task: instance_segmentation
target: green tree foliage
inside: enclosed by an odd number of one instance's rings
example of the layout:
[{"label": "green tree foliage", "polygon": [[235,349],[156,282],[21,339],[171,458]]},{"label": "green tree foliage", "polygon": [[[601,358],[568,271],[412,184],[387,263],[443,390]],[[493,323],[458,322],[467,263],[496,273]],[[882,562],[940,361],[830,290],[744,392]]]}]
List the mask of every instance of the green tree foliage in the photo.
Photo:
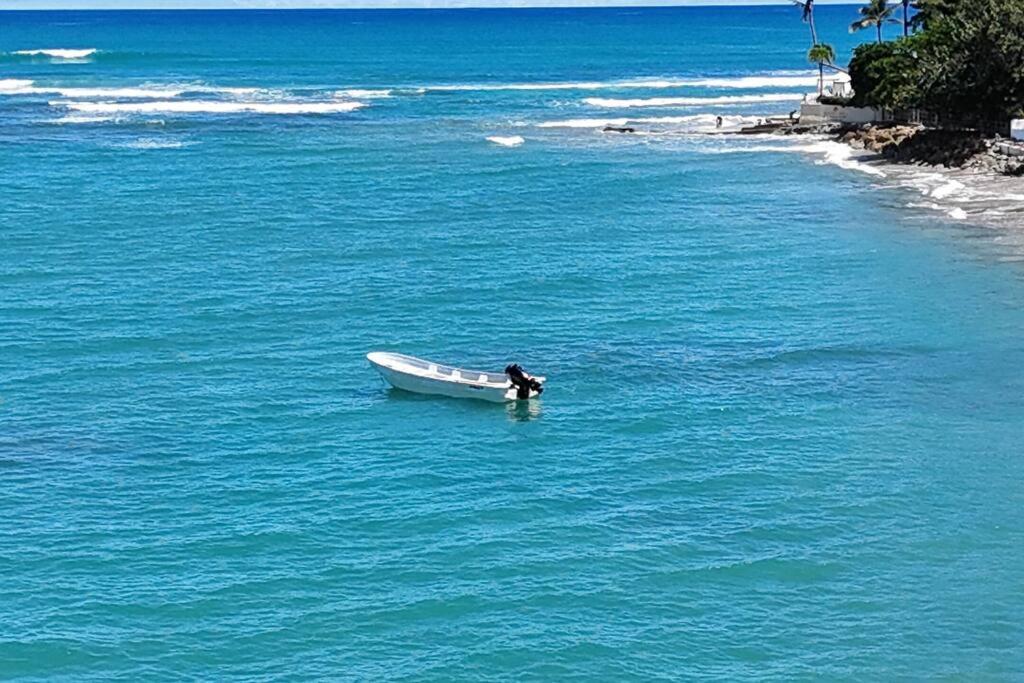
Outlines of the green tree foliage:
[{"label": "green tree foliage", "polygon": [[912,3],[915,12],[910,22],[913,27],[917,29],[926,29],[930,23],[937,20],[942,16],[951,14],[954,10],[959,0],[918,0]]},{"label": "green tree foliage", "polygon": [[819,72],[818,89],[819,97],[823,91],[823,70],[825,64],[833,64],[836,54],[832,45],[819,43],[812,46],[809,50],[807,56],[809,62],[817,64]]},{"label": "green tree foliage", "polygon": [[913,35],[890,43],[863,45],[856,49],[849,68],[857,104],[897,109],[918,106],[950,119],[967,122],[1005,119],[1020,114],[1024,108],[1024,0],[917,0],[915,23],[921,30]]},{"label": "green tree foliage", "polygon": [[849,66],[849,72],[854,93],[853,103],[857,106],[873,106],[896,110],[922,106],[920,64],[918,49],[922,41],[919,35],[893,42],[863,44],[856,49]]},{"label": "green tree foliage", "polygon": [[851,24],[850,31],[853,32],[873,26],[876,28],[878,44],[882,42],[882,26],[886,23],[896,23],[896,20],[891,18],[895,8],[889,6],[886,0],[869,0],[868,4],[858,10],[861,16],[861,18]]},{"label": "green tree foliage", "polygon": [[970,2],[958,2],[929,17],[921,34],[925,40],[920,55],[924,106],[937,111],[948,111],[962,117],[984,119],[1003,118],[1018,114],[1024,109],[1024,0],[974,0]]}]

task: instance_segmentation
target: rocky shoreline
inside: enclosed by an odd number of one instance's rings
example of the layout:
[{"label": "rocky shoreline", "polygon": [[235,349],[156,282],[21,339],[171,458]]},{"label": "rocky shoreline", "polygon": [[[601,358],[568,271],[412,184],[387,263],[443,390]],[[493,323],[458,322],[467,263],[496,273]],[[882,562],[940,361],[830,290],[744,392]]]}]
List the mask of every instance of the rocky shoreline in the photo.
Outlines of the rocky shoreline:
[{"label": "rocky shoreline", "polygon": [[820,134],[831,135],[855,149],[876,153],[886,160],[895,163],[959,168],[1016,177],[1024,177],[1024,143],[1003,138],[986,138],[973,131],[956,131],[926,128],[922,126],[890,124],[831,124],[809,125],[796,122],[777,128],[776,134]]}]

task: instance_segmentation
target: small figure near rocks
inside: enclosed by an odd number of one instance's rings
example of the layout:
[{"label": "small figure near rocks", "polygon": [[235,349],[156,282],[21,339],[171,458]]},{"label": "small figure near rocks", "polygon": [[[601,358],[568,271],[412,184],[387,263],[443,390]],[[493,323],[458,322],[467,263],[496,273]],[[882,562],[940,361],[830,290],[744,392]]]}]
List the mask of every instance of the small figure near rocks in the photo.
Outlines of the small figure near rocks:
[{"label": "small figure near rocks", "polygon": [[717,116],[716,117],[716,128],[718,129],[722,128],[723,123],[723,119],[721,115]]}]

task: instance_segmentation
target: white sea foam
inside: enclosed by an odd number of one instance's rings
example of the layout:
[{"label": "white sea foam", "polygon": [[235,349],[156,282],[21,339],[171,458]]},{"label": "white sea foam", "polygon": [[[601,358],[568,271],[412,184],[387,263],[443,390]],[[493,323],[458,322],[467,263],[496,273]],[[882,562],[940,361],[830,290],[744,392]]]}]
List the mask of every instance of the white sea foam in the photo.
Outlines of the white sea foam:
[{"label": "white sea foam", "polygon": [[966,184],[952,177],[948,174],[935,171],[924,171],[910,167],[897,167],[896,181],[901,186],[916,190],[923,196],[939,200],[946,200],[951,202],[970,201],[980,194],[976,189],[968,188]]},{"label": "white sea foam", "polygon": [[70,98],[132,98],[136,99],[177,97],[185,92],[185,88],[151,87],[111,88],[99,87],[76,87],[36,86],[32,80],[5,79],[0,81],[0,95],[55,94]]},{"label": "white sea foam", "polygon": [[224,94],[234,96],[250,96],[273,92],[256,87],[235,87],[213,86],[202,84],[187,84],[182,86],[179,86],[182,92]]},{"label": "white sea foam", "polygon": [[726,78],[709,78],[688,80],[666,81],[658,81],[665,84],[660,87],[674,87],[679,86],[730,89],[756,89],[776,87],[809,87],[816,86],[818,81],[817,76],[747,76],[749,77]]},{"label": "white sea foam", "polygon": [[523,144],[525,141],[523,137],[517,135],[513,136],[491,136],[486,138],[488,141],[501,146],[510,147],[515,147]]},{"label": "white sea foam", "polygon": [[807,143],[801,140],[795,144],[800,138],[790,138],[782,139],[772,134],[762,136],[744,136],[746,141],[758,139],[764,141],[779,142],[775,144],[740,144],[702,150],[704,153],[719,154],[732,154],[768,152],[779,153],[801,153],[819,156],[815,163],[821,165],[828,164],[878,177],[886,177],[886,173],[877,166],[862,160],[863,153],[858,153],[845,143],[828,140],[819,140]]},{"label": "white sea foam", "polygon": [[878,161],[878,157],[856,150],[841,142],[826,140],[809,141],[805,138],[766,135],[737,138],[707,138],[709,144],[701,148],[702,152],[711,154],[768,152],[777,153],[802,153],[817,156],[816,164],[830,164],[885,179],[884,186],[894,188],[906,188],[916,191],[924,200],[906,202],[907,207],[939,212],[956,221],[971,220],[977,222],[1015,228],[1019,227],[1019,217],[1024,211],[1024,193],[1019,192],[1019,179],[996,176],[989,173],[950,169],[924,169],[912,165],[890,164]]},{"label": "white sea foam", "polygon": [[547,121],[534,124],[540,128],[602,128],[608,126],[621,127],[631,125],[651,125],[661,127],[668,127],[684,132],[707,132],[736,130],[743,126],[755,124],[757,117],[750,116],[723,116],[721,130],[717,124],[717,116],[713,114],[695,114],[683,116],[603,118],[585,118]]},{"label": "white sea foam", "polygon": [[886,173],[876,166],[864,163],[850,146],[844,143],[833,141],[823,141],[801,148],[805,152],[823,154],[824,158],[815,163],[822,164],[832,164],[844,169],[857,171],[878,177],[886,177]]},{"label": "white sea foam", "polygon": [[128,149],[148,150],[161,149],[178,149],[186,146],[186,143],[180,140],[168,140],[153,138],[142,138],[125,143],[118,146]]},{"label": "white sea foam", "polygon": [[790,93],[770,93],[766,94],[744,95],[713,97],[667,97],[640,99],[584,98],[583,103],[591,106],[606,108],[662,107],[679,106],[708,106],[790,101],[799,101],[803,95]]},{"label": "white sea foam", "polygon": [[537,123],[536,126],[540,128],[598,128],[606,126],[625,126],[629,121],[629,119],[623,118],[612,119],[608,118],[585,118],[581,119],[573,119],[548,121]]},{"label": "white sea foam", "polygon": [[[934,202],[909,202],[905,204],[909,208],[924,208],[943,213],[955,220],[966,220],[968,216],[967,212],[963,209],[959,207],[955,207],[951,208]],[[981,213],[992,215],[996,215],[989,211],[984,211]]]},{"label": "white sea foam", "polygon": [[92,47],[87,49],[43,49],[23,50],[15,51],[13,54],[25,56],[47,56],[55,59],[68,60],[77,60],[86,58],[96,53],[98,51]]},{"label": "white sea foam", "polygon": [[392,91],[388,89],[346,89],[334,92],[335,97],[359,98],[364,99],[370,99],[387,98],[392,96]]},{"label": "white sea foam", "polygon": [[61,118],[50,121],[50,123],[60,125],[83,124],[92,124],[109,122],[115,120],[114,116],[91,115],[80,115],[72,114]]},{"label": "white sea foam", "polygon": [[929,194],[933,197],[939,199],[947,198],[964,190],[966,186],[962,183],[953,179],[948,179],[943,184],[931,190]]},{"label": "white sea foam", "polygon": [[545,83],[469,84],[425,86],[422,90],[429,91],[518,91],[589,90],[608,87],[607,83],[597,82],[568,82],[564,83]]},{"label": "white sea foam", "polygon": [[62,87],[58,88],[33,88],[33,92],[50,94],[55,93],[68,98],[108,98],[148,99],[171,98],[180,96],[186,90],[182,89],[156,88],[107,88]]},{"label": "white sea foam", "polygon": [[205,93],[249,98],[260,96],[270,99],[280,98],[283,92],[252,87],[229,87],[190,83],[147,85],[128,87],[82,87],[72,86],[36,85],[34,81],[18,79],[0,79],[0,95],[57,94],[67,98],[162,99],[178,97],[186,93]]},{"label": "white sea foam", "polygon": [[87,102],[63,100],[50,102],[51,106],[63,107],[80,112],[105,114],[128,113],[140,114],[153,113],[178,113],[182,114],[201,113],[223,114],[240,113],[285,114],[322,114],[350,112],[366,105],[360,102],[263,102],[189,101],[105,102]]},{"label": "white sea foam", "polygon": [[575,90],[626,89],[659,89],[679,87],[695,87],[733,89],[756,89],[772,87],[809,87],[817,84],[817,76],[799,72],[795,74],[728,77],[694,78],[667,78],[655,77],[602,81],[523,83],[473,84],[435,85],[421,87],[425,91],[522,91],[537,90],[542,91]]},{"label": "white sea foam", "polygon": [[19,79],[0,79],[0,93],[8,94],[20,92],[32,87],[34,81]]}]

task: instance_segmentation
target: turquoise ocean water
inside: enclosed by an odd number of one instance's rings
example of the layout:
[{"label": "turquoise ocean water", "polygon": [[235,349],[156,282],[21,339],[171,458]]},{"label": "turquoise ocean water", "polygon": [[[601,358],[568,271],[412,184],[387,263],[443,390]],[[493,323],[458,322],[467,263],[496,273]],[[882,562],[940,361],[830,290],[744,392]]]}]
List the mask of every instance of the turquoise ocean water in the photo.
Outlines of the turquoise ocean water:
[{"label": "turquoise ocean water", "polygon": [[[893,182],[826,141],[706,136],[720,114],[726,129],[792,110],[815,81],[804,56],[808,34],[791,7],[580,11],[3,13],[0,31],[0,680],[687,680],[1020,680],[1024,675],[1024,340],[1024,278],[1012,215],[999,227],[977,225],[969,202],[941,204],[960,190],[938,173]],[[550,379],[542,401],[508,407],[390,392],[363,360],[369,350],[394,350],[489,370],[515,360]],[[852,7],[821,7],[818,27],[844,58],[861,37],[847,34]],[[605,123],[630,124],[636,135],[602,133]]]}]

